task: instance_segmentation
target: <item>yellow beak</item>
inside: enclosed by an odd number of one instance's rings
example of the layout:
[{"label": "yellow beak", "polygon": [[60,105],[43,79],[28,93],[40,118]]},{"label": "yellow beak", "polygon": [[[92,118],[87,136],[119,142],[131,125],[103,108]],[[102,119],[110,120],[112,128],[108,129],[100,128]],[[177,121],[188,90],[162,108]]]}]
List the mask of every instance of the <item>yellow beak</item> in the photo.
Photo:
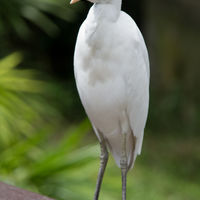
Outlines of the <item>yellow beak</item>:
[{"label": "yellow beak", "polygon": [[70,3],[71,4],[73,4],[79,2],[81,0],[71,0]]}]

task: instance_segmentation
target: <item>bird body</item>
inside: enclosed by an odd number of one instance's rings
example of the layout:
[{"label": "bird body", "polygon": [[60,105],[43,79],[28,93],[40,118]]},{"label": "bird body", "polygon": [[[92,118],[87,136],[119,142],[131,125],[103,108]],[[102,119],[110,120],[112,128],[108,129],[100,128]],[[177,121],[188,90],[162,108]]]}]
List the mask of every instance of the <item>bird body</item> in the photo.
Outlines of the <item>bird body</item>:
[{"label": "bird body", "polygon": [[[128,165],[132,165],[135,159],[137,154],[140,154],[142,145],[143,133],[147,115],[149,98],[148,89],[149,91],[149,69],[148,56],[143,38],[134,21],[125,12],[121,11],[118,17],[112,15],[95,16],[95,11],[102,8],[96,8],[94,4],[90,10],[88,16],[82,25],[79,32],[77,40],[74,61],[76,82],[82,103],[91,122],[96,130],[97,137],[100,131],[106,139],[107,146],[113,154],[117,165],[120,166],[120,162],[121,150],[120,152],[122,128],[127,129],[130,135],[127,138],[128,142],[127,147]],[[134,154],[132,151],[135,141]]]},{"label": "bird body", "polygon": [[[121,10],[121,0],[95,0],[94,4],[91,8],[86,19],[81,26],[79,32],[76,44],[74,59],[74,65],[75,77],[78,90],[82,103],[95,131],[95,132],[101,144],[103,139],[106,146],[113,155],[118,166],[122,169],[123,154],[127,166],[127,170],[132,167],[137,156],[141,151],[144,129],[147,117],[149,100],[149,61],[146,46],[141,33],[133,19],[127,14]],[[123,199],[127,198],[124,195]],[[98,193],[96,199],[98,198]]]}]

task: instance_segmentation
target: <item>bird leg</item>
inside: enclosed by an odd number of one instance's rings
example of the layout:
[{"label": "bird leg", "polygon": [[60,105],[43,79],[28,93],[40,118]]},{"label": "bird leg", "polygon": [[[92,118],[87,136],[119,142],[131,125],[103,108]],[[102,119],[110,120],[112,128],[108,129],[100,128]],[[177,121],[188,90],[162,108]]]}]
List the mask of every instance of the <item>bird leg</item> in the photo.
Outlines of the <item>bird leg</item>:
[{"label": "bird leg", "polygon": [[94,200],[98,200],[100,190],[103,178],[107,163],[108,159],[108,152],[106,146],[105,141],[103,138],[100,142],[101,151],[100,160],[100,166],[97,182],[96,187],[96,191],[94,196]]},{"label": "bird leg", "polygon": [[128,167],[127,162],[126,147],[126,134],[123,134],[122,137],[122,153],[120,161],[121,172],[122,180],[122,200],[126,200],[126,189],[127,175]]}]

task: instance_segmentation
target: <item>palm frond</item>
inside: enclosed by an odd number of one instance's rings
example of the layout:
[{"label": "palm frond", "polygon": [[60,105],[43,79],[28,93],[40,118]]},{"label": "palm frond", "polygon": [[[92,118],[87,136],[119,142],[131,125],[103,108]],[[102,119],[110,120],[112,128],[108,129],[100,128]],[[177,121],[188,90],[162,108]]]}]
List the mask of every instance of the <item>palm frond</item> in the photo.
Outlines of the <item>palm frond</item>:
[{"label": "palm frond", "polygon": [[47,34],[52,37],[56,35],[59,31],[58,25],[52,21],[50,15],[60,19],[70,22],[74,20],[79,14],[80,6],[70,7],[69,1],[63,0],[9,0],[9,2],[6,0],[1,0],[0,5],[0,24],[6,33],[10,28],[16,32],[18,36],[19,36],[23,39],[27,38],[32,30],[26,22],[29,21],[37,26]]}]

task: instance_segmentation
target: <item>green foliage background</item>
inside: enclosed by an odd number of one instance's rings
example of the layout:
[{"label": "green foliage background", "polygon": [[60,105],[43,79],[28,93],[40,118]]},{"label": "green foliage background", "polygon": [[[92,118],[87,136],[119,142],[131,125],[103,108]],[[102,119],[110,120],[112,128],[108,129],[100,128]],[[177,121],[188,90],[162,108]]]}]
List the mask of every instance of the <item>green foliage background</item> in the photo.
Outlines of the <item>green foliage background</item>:
[{"label": "green foliage background", "polygon": [[[72,6],[65,0],[1,0],[0,5],[0,156],[0,180],[10,184],[52,197],[59,200],[65,199],[76,200],[80,199],[85,200],[92,199],[99,165],[99,147],[95,136],[83,110],[75,87],[73,75],[73,54],[75,41],[79,26],[85,17],[90,3],[82,3]],[[200,196],[200,172],[200,147],[199,126],[200,122],[199,91],[199,50],[199,12],[200,4],[195,1],[189,1],[179,0],[163,2],[157,0],[143,1],[123,1],[123,9],[129,13],[135,19],[144,34],[149,51],[151,63],[151,96],[149,116],[145,136],[142,156],[137,159],[134,169],[128,175],[128,199],[169,200],[198,200]],[[116,166],[112,158],[110,158],[101,193],[100,198],[105,200],[120,199],[121,195],[121,184],[120,171]]]}]

